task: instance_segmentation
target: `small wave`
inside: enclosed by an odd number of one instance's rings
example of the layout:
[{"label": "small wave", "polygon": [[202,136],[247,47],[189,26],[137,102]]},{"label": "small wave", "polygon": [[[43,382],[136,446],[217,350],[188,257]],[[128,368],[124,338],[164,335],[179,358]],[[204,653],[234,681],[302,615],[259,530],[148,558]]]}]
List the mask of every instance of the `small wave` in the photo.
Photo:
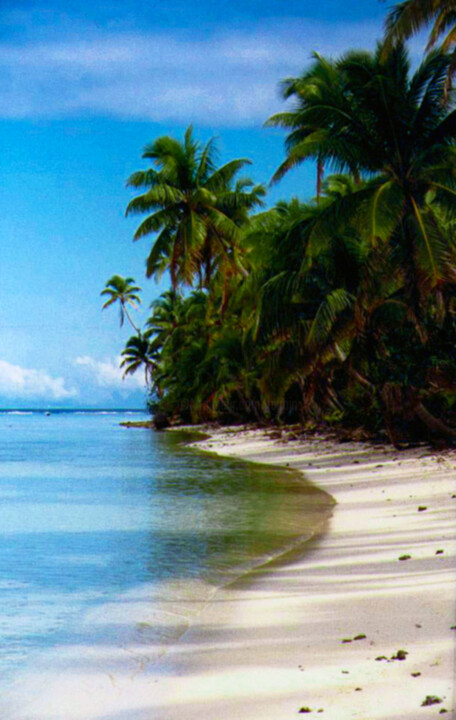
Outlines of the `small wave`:
[{"label": "small wave", "polygon": [[31,411],[19,411],[14,410],[10,411],[5,411],[5,414],[10,415],[33,415],[33,412]]}]

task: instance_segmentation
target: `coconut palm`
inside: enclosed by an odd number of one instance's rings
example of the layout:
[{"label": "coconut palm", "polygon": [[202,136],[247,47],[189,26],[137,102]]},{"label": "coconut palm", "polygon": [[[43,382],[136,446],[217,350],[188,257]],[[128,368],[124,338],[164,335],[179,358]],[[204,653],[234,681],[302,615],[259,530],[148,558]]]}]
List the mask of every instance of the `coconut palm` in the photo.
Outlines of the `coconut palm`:
[{"label": "coconut palm", "polygon": [[[429,292],[454,279],[454,270],[450,261],[452,250],[439,220],[438,207],[444,205],[454,213],[456,190],[454,171],[456,114],[451,105],[451,98],[445,95],[445,81],[451,58],[439,52],[429,54],[411,78],[407,53],[402,45],[395,45],[386,54],[381,46],[375,53],[350,52],[328,67],[318,58],[318,65],[327,71],[328,83],[322,79],[314,96],[308,95],[295,112],[297,127],[285,171],[307,158],[322,159],[339,171],[347,171],[356,177],[364,175],[368,180],[357,192],[342,196],[328,207],[313,227],[308,243],[315,255],[319,254],[337,229],[357,220],[360,227],[367,228],[370,243],[389,243],[402,263],[408,300],[418,316],[422,310],[422,303]],[[304,128],[302,140],[297,135],[300,126]],[[308,127],[319,128],[313,132],[307,132]]]},{"label": "coconut palm", "polygon": [[313,53],[314,61],[309,69],[299,77],[286,79],[282,83],[282,95],[285,100],[293,99],[296,103],[292,110],[276,114],[268,119],[265,126],[281,127],[291,130],[286,140],[287,157],[273,176],[272,182],[277,182],[290,170],[304,161],[306,157],[301,156],[300,149],[301,144],[305,139],[308,143],[313,142],[319,149],[315,155],[317,163],[317,172],[316,191],[318,199],[321,194],[325,160],[324,141],[317,117],[309,118],[305,112],[310,102],[314,104],[318,98],[322,100],[327,93],[330,86],[337,87],[339,78],[335,63],[323,57],[317,53]]},{"label": "coconut palm", "polygon": [[456,67],[456,0],[405,0],[394,7],[388,15],[385,23],[386,37],[388,45],[393,42],[407,40],[422,29],[432,25],[430,32],[426,50],[430,50],[440,43],[443,52],[451,52],[451,60],[449,68],[450,77],[454,74]]},{"label": "coconut palm", "polygon": [[157,356],[152,349],[149,340],[141,334],[138,334],[133,336],[128,340],[124,349],[121,354],[123,359],[119,367],[124,368],[124,375],[134,374],[141,366],[144,370],[145,382],[146,386],[150,386],[153,381],[153,374],[157,367]]},{"label": "coconut palm", "polygon": [[199,287],[208,287],[214,274],[221,268],[235,272],[243,271],[240,243],[241,235],[240,227],[246,220],[247,210],[260,203],[264,190],[247,179],[233,186],[236,175],[249,161],[245,159],[233,160],[218,168],[216,164],[216,147],[213,139],[203,146],[194,139],[192,127],[188,127],[183,143],[169,136],[160,137],[144,149],[143,157],[152,161],[154,168],[134,173],[128,180],[128,187],[145,188],[144,192],[133,199],[127,207],[127,215],[148,214],[134,234],[135,240],[150,234],[157,234],[147,261],[147,277],[159,275],[169,269],[173,291],[180,285],[192,286],[196,279]]},{"label": "coconut palm", "polygon": [[119,303],[120,321],[120,325],[123,326],[125,318],[126,317],[135,332],[139,334],[139,329],[134,323],[128,311],[128,305],[135,309],[141,303],[141,299],[138,294],[142,289],[135,285],[134,279],[130,277],[126,278],[119,275],[113,275],[107,282],[105,288],[101,293],[102,296],[108,296],[108,300],[104,304],[102,310],[117,302]]}]

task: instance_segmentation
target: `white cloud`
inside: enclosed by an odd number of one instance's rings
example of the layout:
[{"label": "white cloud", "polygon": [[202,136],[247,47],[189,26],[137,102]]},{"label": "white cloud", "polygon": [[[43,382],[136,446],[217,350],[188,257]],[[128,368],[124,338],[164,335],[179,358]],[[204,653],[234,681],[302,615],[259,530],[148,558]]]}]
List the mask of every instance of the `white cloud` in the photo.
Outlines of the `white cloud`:
[{"label": "white cloud", "polygon": [[45,371],[27,368],[16,365],[0,360],[0,395],[6,397],[37,399],[44,399],[61,400],[77,396],[77,390],[67,388],[63,378],[50,376]]},{"label": "white cloud", "polygon": [[188,122],[196,120],[199,124],[244,125],[261,123],[281,106],[277,90],[279,80],[302,71],[314,49],[324,54],[336,55],[350,47],[373,46],[382,29],[379,23],[328,23],[311,20],[281,19],[263,26],[249,27],[233,35],[219,31],[208,37],[189,36],[175,31],[173,35],[154,33],[87,33],[83,41],[79,34],[64,41],[0,43],[0,117],[15,118],[69,116],[84,114],[100,114],[129,119]]},{"label": "white cloud", "polygon": [[113,360],[109,359],[101,361],[97,360],[90,356],[80,356],[75,359],[74,364],[82,368],[85,372],[86,378],[99,387],[103,388],[133,391],[139,389],[144,390],[145,385],[144,376],[140,369],[135,375],[129,375],[123,378],[123,371],[120,367],[121,358],[120,357]]}]

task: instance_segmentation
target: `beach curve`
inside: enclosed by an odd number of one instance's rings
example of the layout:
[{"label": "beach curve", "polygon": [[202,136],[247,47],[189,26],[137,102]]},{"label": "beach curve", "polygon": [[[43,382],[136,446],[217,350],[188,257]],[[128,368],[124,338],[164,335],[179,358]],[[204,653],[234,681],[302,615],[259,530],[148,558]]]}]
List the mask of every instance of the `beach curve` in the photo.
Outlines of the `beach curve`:
[{"label": "beach curve", "polygon": [[307,477],[334,497],[338,504],[328,531],[304,556],[280,567],[257,569],[246,579],[218,593],[197,623],[190,628],[168,658],[168,669],[159,678],[152,717],[162,720],[209,718],[216,720],[285,720],[300,714],[320,713],[330,719],[402,720],[454,713],[456,574],[456,452],[434,453],[423,447],[400,452],[392,448],[355,443],[340,444],[321,438],[283,442],[271,439],[264,430],[214,429],[210,438],[198,444],[198,448],[250,460],[278,464],[305,471]]},{"label": "beach curve", "polygon": [[[328,530],[283,561],[262,565],[216,593],[157,665],[147,661],[152,648],[142,647],[147,662],[137,664],[141,656],[131,655],[131,672],[125,673],[124,660],[111,677],[101,670],[106,658],[97,658],[98,674],[82,667],[71,683],[77,682],[78,694],[63,674],[51,690],[56,717],[107,720],[288,720],[302,714],[317,715],[333,720],[426,720],[444,712],[449,719],[454,711],[456,576],[456,452],[434,453],[425,447],[399,452],[389,447],[337,442],[322,437],[288,440],[266,430],[243,428],[209,428],[210,436],[195,444],[200,450],[305,472],[307,478],[337,500]],[[20,720],[49,720],[49,705],[44,713],[34,708]],[[68,699],[77,697],[77,704],[68,705]]]}]

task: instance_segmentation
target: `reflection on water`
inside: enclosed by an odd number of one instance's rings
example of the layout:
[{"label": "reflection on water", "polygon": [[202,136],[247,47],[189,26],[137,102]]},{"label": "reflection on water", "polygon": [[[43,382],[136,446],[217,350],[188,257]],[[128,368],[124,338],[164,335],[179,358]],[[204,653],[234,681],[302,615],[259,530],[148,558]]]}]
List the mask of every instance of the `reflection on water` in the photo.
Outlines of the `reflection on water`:
[{"label": "reflection on water", "polygon": [[168,631],[170,608],[181,624],[187,621],[189,601],[204,602],[212,589],[308,537],[329,511],[329,498],[288,471],[210,456],[182,447],[182,435],[119,427],[120,415],[98,415],[73,414],[0,416],[0,645],[0,672],[11,675],[36,651],[94,642],[101,633],[104,642],[120,642],[120,625],[128,636],[129,617],[134,619],[147,641],[151,640],[151,627],[156,629],[155,641]]}]

